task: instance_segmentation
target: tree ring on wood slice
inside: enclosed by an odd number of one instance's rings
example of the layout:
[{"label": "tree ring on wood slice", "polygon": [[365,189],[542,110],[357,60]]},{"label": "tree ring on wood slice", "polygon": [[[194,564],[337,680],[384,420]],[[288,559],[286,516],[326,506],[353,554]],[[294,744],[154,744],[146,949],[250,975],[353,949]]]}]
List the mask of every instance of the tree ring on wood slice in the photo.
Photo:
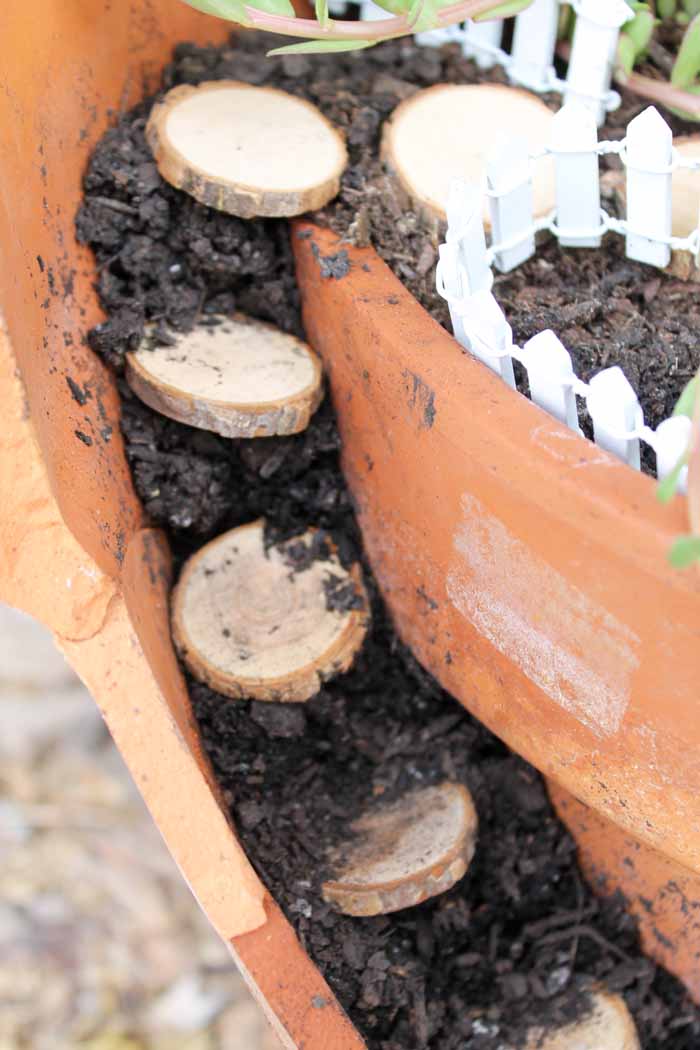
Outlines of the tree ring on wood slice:
[{"label": "tree ring on wood slice", "polygon": [[322,207],[338,193],[342,174],[347,164],[347,154],[343,137],[310,102],[275,88],[259,87],[235,81],[220,81],[175,87],[153,107],[145,133],[162,177],[206,205],[243,218],[295,216]]},{"label": "tree ring on wood slice", "polygon": [[233,317],[213,316],[186,333],[177,334],[173,345],[156,345],[152,329],[148,331],[139,349],[127,355],[126,374],[130,386],[140,399],[156,411],[180,422],[230,438],[247,438],[295,434],[305,429],[323,394],[322,367],[319,357],[302,341],[270,325],[237,314]]},{"label": "tree ring on wood slice", "polygon": [[[635,1024],[623,999],[605,991],[595,991],[591,997],[590,1012],[580,1020],[551,1031],[536,1029],[530,1032],[523,1050],[640,1050],[640,1044]],[[521,1050],[521,1047],[512,1047],[508,1050]]]},{"label": "tree ring on wood slice", "polygon": [[172,619],[174,643],[191,672],[198,679],[228,697],[284,702],[304,702],[320,691],[323,681],[349,669],[363,642],[369,620],[369,606],[358,564],[348,571],[341,564],[330,543],[313,530],[284,543],[265,548],[263,521],[259,521],[231,530],[207,544],[188,560],[173,594]]},{"label": "tree ring on wood slice", "polygon": [[463,785],[447,782],[438,785],[411,791],[395,802],[376,805],[351,825],[357,837],[345,846],[335,847],[330,856],[334,877],[323,884],[322,891],[324,899],[345,914],[364,917],[389,913],[418,904],[451,888],[466,872],[474,852],[478,821],[471,795]]},{"label": "tree ring on wood slice", "polygon": [[[381,153],[386,169],[429,225],[445,221],[449,184],[456,177],[481,186],[484,181],[488,158],[506,138],[514,136],[525,138],[532,152],[550,144],[553,114],[544,103],[524,91],[500,85],[466,85],[440,84],[418,92],[399,104],[383,127]],[[534,215],[537,219],[551,212],[555,205],[554,165],[550,157],[536,161],[533,180]],[[491,228],[488,200],[485,196],[483,217],[486,227]]]}]

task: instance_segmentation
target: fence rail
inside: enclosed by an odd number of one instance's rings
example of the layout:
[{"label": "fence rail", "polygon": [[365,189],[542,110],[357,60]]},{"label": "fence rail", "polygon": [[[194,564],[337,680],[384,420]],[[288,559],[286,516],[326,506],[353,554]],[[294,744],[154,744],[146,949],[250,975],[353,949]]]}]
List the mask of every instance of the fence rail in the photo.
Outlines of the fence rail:
[{"label": "fence rail", "polygon": [[[634,13],[625,0],[568,0],[576,21],[564,80],[553,67],[562,0],[534,0],[530,7],[515,17],[510,52],[502,48],[504,21],[470,22],[416,35],[417,43],[431,47],[454,41],[482,70],[501,65],[512,83],[541,94],[552,91],[562,94],[565,104],[554,118],[551,140],[537,155],[530,154],[524,140],[510,139],[488,160],[485,184],[477,187],[454,179],[449,192],[446,242],[440,246],[437,274],[438,292],[447,300],[455,339],[515,388],[514,360],[525,366],[532,401],[579,434],[578,399],[582,400],[592,422],[595,443],[640,470],[640,442],[645,442],[656,452],[657,474],[662,479],[674,471],[688,447],[692,422],[682,415],[665,420],[654,430],[647,426],[636,394],[619,367],[606,368],[585,383],[575,374],[569,352],[552,330],[538,333],[522,347],[515,345],[511,328],[492,293],[493,268],[507,273],[535,254],[538,234],[547,231],[564,247],[597,248],[607,232],[624,237],[627,257],[661,268],[668,266],[673,250],[690,252],[700,265],[700,215],[695,229],[686,237],[672,236],[672,175],[682,168],[700,172],[700,157],[691,160],[674,150],[671,129],[653,106],[631,121],[623,141],[598,141],[598,129],[621,99],[610,87],[620,31]],[[615,152],[626,171],[626,218],[614,217],[601,207],[599,157]],[[555,173],[555,208],[550,214],[534,218],[533,175],[537,163],[547,156],[553,160]],[[372,0],[330,0],[330,13],[341,16],[352,1],[359,3],[361,19],[385,18],[387,13]],[[491,236],[487,241],[483,220],[485,198],[488,202]],[[687,472],[684,468],[677,484],[682,492],[687,486]]]},{"label": "fence rail", "polygon": [[[539,332],[522,347],[514,345],[511,327],[493,295],[493,268],[508,273],[535,253],[537,233],[548,230],[563,246],[598,247],[604,234],[611,232],[624,237],[627,257],[662,268],[669,264],[672,249],[690,251],[697,260],[700,249],[700,225],[685,238],[671,236],[672,172],[680,167],[700,172],[700,160],[680,156],[674,149],[671,130],[658,112],[651,106],[629,123],[625,140],[599,142],[593,113],[577,101],[568,102],[554,118],[551,142],[534,155],[529,153],[525,142],[512,139],[487,160],[485,183],[479,186],[453,179],[447,202],[447,241],[440,246],[437,273],[437,290],[448,302],[453,330],[458,341],[514,387],[513,361],[519,361],[527,371],[531,400],[575,431],[580,432],[577,398],[582,398],[592,422],[595,442],[639,470],[641,440],[655,451],[659,478],[671,473],[688,447],[691,423],[684,417],[672,417],[653,430],[646,425],[637,396],[619,367],[606,368],[584,384],[574,371],[570,353],[552,331]],[[615,152],[626,167],[627,218],[612,217],[601,207],[599,156]],[[536,164],[547,156],[554,159],[556,207],[550,214],[535,220],[533,209],[533,177]],[[483,218],[486,198],[490,217],[490,239],[486,234]],[[678,487],[685,489],[686,477],[683,471]]]},{"label": "fence rail", "polygon": [[[537,93],[558,92],[566,101],[577,100],[592,112],[598,125],[602,125],[607,113],[620,106],[620,95],[610,88],[620,29],[635,14],[625,0],[567,0],[576,17],[566,76],[563,80],[557,74],[554,63],[560,9],[565,0],[535,0],[530,7],[515,17],[511,51],[502,49],[504,26],[503,20],[465,23],[417,34],[415,39],[420,45],[437,46],[452,42],[460,45],[465,56],[473,58],[480,68],[487,69],[497,65],[505,70],[511,83],[525,87]],[[331,15],[342,16],[351,3],[360,5],[360,18],[367,20],[387,18],[387,12],[372,0],[328,0]]]}]

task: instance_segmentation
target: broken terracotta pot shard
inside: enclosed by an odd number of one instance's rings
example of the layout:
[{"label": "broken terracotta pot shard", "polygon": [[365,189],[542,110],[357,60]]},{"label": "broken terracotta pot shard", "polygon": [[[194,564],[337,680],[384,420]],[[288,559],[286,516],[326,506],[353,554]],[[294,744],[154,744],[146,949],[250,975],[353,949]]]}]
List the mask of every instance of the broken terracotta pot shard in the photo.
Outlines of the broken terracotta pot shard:
[{"label": "broken terracotta pot shard", "polygon": [[304,430],[323,397],[322,365],[313,350],[299,339],[265,323],[238,314],[233,317],[211,316],[190,331],[175,335],[171,345],[157,345],[153,329],[149,330],[139,349],[126,356],[126,375],[130,386],[140,399],[157,412],[193,427],[215,432],[227,438],[248,438],[291,435]]},{"label": "broken terracotta pot shard", "polygon": [[238,81],[219,81],[175,87],[154,107],[145,132],[161,175],[174,186],[184,190],[201,203],[243,218],[296,216],[322,207],[338,194],[341,176],[348,162],[343,137],[312,104],[278,89],[252,86]]},{"label": "broken terracotta pot shard", "polygon": [[[314,530],[283,544],[266,547],[262,520],[231,530],[207,544],[188,560],[172,597],[172,623],[174,642],[193,675],[227,697],[283,702],[305,702],[317,693],[326,679],[349,669],[363,642],[369,621],[368,604],[358,564],[346,571],[329,544],[319,558]],[[344,601],[333,600],[343,588]]]},{"label": "broken terracotta pot shard", "polygon": [[[465,85],[445,84],[431,87],[412,95],[398,106],[383,129],[381,152],[386,169],[429,225],[445,221],[449,187],[453,178],[459,178],[480,188],[484,184],[488,159],[500,145],[515,138],[524,139],[531,151],[540,149],[549,143],[553,114],[544,103],[523,91],[499,85]],[[533,179],[534,215],[540,217],[550,212],[555,204],[554,170],[550,159],[539,160]],[[484,222],[490,227],[488,200],[484,194]],[[447,136],[444,129],[449,126],[460,130]]]},{"label": "broken terracotta pot shard", "polygon": [[361,917],[385,914],[413,906],[450,889],[464,876],[474,853],[478,821],[471,795],[463,785],[447,782],[438,785],[411,791],[397,801],[373,807],[351,826],[358,838],[333,850],[330,859],[335,876],[324,883],[322,890],[324,899],[345,914]]}]

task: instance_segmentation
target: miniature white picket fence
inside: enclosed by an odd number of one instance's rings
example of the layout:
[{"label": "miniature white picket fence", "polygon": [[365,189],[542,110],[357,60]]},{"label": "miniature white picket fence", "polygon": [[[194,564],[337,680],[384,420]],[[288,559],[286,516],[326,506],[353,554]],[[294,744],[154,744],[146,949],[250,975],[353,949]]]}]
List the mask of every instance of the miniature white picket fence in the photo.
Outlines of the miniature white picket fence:
[{"label": "miniature white picket fence", "polygon": [[[417,34],[415,39],[420,45],[437,46],[450,42],[459,43],[465,56],[473,58],[481,69],[503,66],[510,81],[538,93],[557,92],[563,95],[565,102],[576,99],[592,111],[599,126],[603,124],[607,113],[620,106],[620,95],[610,88],[620,29],[634,15],[631,7],[623,0],[568,0],[576,18],[566,77],[563,81],[557,75],[554,64],[560,8],[565,0],[535,0],[530,7],[515,17],[511,51],[507,52],[501,48],[504,25],[502,20],[471,22]],[[387,12],[372,0],[350,0],[360,5],[360,17],[365,20],[388,18]],[[330,13],[340,17],[348,7],[348,0],[329,0]]]},{"label": "miniature white picket fence", "polygon": [[[562,246],[599,247],[603,235],[609,231],[625,237],[627,257],[662,268],[669,264],[672,250],[690,251],[698,261],[700,227],[684,238],[671,236],[672,172],[679,167],[700,171],[700,161],[682,157],[673,149],[672,132],[657,110],[651,106],[629,123],[625,140],[598,142],[594,115],[579,102],[569,102],[554,116],[551,143],[533,156],[524,140],[511,138],[488,160],[485,185],[473,185],[457,179],[451,183],[448,202],[446,243],[440,246],[437,280],[438,291],[448,301],[454,334],[459,342],[514,387],[513,359],[527,369],[531,400],[579,433],[577,397],[583,398],[592,421],[595,442],[639,470],[641,440],[656,452],[658,476],[663,478],[674,469],[688,446],[691,423],[686,417],[674,417],[661,423],[655,431],[646,426],[637,396],[619,367],[606,368],[585,384],[575,375],[569,353],[554,333],[546,330],[531,338],[522,349],[513,343],[512,330],[491,291],[493,283],[493,267],[504,273],[512,270],[536,253],[536,234],[548,230]],[[626,168],[627,219],[616,219],[601,208],[599,155],[616,152]],[[533,166],[544,157],[553,157],[556,207],[550,214],[535,220],[533,201]],[[488,246],[483,222],[484,198],[488,199],[491,235]]]}]

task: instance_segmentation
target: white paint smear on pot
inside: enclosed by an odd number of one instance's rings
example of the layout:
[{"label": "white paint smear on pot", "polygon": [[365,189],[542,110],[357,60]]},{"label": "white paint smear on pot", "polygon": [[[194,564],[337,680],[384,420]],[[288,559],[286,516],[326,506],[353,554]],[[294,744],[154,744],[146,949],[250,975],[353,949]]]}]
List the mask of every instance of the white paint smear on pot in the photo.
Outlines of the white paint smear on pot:
[{"label": "white paint smear on pot", "polygon": [[548,697],[599,736],[610,736],[619,729],[630,701],[632,677],[638,666],[639,638],[624,624],[587,596],[515,537],[470,494],[462,497],[464,517],[454,539],[455,554],[448,573],[447,593],[455,608],[502,654],[520,668]]}]

